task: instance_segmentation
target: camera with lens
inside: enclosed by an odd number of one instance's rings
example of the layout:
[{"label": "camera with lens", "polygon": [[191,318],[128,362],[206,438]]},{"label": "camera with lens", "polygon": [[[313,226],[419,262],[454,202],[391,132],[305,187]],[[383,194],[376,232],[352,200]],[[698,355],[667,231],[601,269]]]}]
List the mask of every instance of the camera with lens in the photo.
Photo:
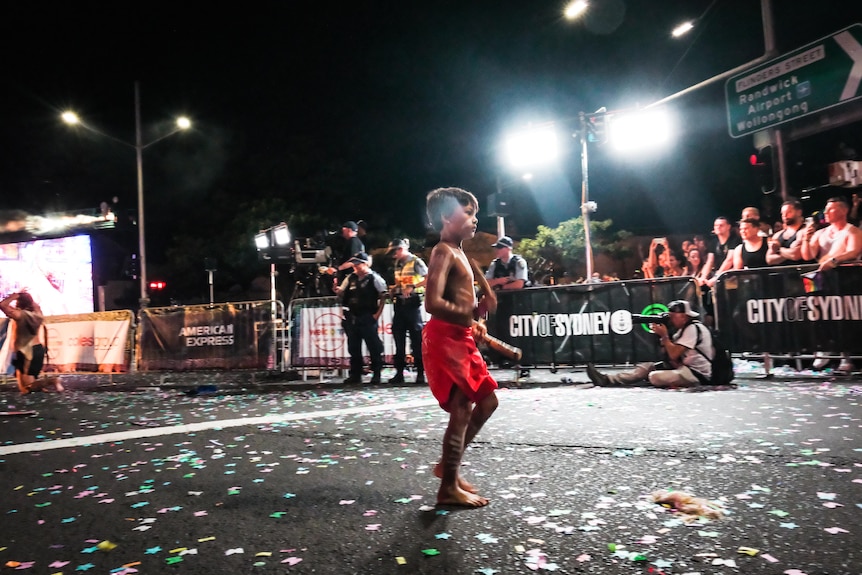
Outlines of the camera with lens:
[{"label": "camera with lens", "polygon": [[662,314],[647,315],[635,314],[631,314],[632,323],[647,324],[660,324],[668,326],[670,317],[669,313],[660,313]]}]

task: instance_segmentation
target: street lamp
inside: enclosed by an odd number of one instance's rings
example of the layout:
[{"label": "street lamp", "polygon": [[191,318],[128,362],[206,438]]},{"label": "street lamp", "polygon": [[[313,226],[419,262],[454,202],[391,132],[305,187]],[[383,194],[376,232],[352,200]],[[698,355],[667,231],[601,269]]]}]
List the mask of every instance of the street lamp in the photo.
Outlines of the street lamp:
[{"label": "street lamp", "polygon": [[[608,112],[604,107],[591,114],[581,112],[578,117],[578,128],[574,135],[581,141],[581,203],[580,207],[584,229],[586,278],[592,278],[594,263],[590,226],[590,213],[597,211],[597,204],[589,197],[589,167],[588,142],[602,143],[607,142],[617,150],[628,152],[645,148],[656,149],[670,141],[672,121],[663,109],[622,113]],[[556,132],[552,125],[545,125],[540,128],[531,128],[521,133],[510,136],[506,141],[506,152],[511,165],[522,169],[555,159],[559,154]]]},{"label": "street lamp", "polygon": [[146,307],[149,302],[147,291],[145,230],[143,171],[143,164],[142,153],[144,149],[172,135],[191,127],[191,121],[186,117],[177,118],[175,128],[167,133],[146,144],[142,142],[140,111],[140,99],[139,82],[135,81],[134,86],[135,128],[135,144],[129,143],[105,133],[83,122],[78,115],[71,111],[66,111],[62,113],[61,117],[64,122],[71,125],[79,125],[87,130],[105,137],[124,145],[134,148],[136,152],[137,178],[138,230],[138,257],[140,296],[139,304],[141,308]]},{"label": "street lamp", "polygon": [[566,6],[563,13],[564,13],[565,19],[573,20],[584,14],[588,7],[588,2],[585,0],[573,0]]}]

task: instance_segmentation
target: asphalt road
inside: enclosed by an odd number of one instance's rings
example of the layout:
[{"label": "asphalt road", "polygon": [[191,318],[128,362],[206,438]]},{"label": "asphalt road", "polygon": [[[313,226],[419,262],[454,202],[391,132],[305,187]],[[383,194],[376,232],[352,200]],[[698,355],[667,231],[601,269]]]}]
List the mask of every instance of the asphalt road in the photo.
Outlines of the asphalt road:
[{"label": "asphalt road", "polygon": [[[138,387],[85,389],[60,395],[0,393],[0,408],[37,410],[34,416],[0,417],[0,572],[51,573],[365,573],[495,574],[542,572],[616,574],[640,573],[837,575],[862,573],[862,383],[856,378],[739,379],[740,389],[695,394],[646,389],[575,389],[559,382],[564,373],[534,372],[531,380],[499,390],[500,407],[465,457],[465,474],[492,503],[477,511],[434,507],[437,481],[431,474],[447,419],[424,387],[344,386],[335,383],[277,385],[188,396],[181,388]],[[722,520],[692,520],[650,501],[650,493],[663,489],[681,490],[723,506]]]}]

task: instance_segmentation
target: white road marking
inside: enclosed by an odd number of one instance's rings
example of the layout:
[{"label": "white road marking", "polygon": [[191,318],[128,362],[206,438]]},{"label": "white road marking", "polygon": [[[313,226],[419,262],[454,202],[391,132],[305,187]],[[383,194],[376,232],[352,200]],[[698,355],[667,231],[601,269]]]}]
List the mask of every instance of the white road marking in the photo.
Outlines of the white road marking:
[{"label": "white road marking", "polygon": [[437,405],[437,401],[433,397],[415,400],[395,403],[319,411],[270,415],[254,417],[201,422],[180,425],[137,429],[128,431],[100,434],[96,435],[6,446],[0,446],[0,456],[10,454],[61,449],[151,437],[243,426],[249,426],[354,414],[374,413],[384,411],[392,411]]}]

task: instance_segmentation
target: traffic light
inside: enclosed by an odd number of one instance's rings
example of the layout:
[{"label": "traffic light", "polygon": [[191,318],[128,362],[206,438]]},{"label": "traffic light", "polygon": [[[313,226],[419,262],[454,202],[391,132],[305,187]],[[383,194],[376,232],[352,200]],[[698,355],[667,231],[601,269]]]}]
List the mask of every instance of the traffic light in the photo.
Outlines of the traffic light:
[{"label": "traffic light", "polygon": [[756,180],[763,194],[769,194],[775,191],[776,187],[776,180],[774,168],[774,148],[771,146],[766,146],[749,155],[749,163],[752,168]]},{"label": "traffic light", "polygon": [[607,113],[599,113],[601,114],[587,116],[586,121],[587,140],[592,143],[605,143],[607,140],[607,125],[609,117]]},{"label": "traffic light", "polygon": [[163,291],[166,287],[166,281],[156,280],[158,281],[149,281],[149,287],[150,291]]}]

